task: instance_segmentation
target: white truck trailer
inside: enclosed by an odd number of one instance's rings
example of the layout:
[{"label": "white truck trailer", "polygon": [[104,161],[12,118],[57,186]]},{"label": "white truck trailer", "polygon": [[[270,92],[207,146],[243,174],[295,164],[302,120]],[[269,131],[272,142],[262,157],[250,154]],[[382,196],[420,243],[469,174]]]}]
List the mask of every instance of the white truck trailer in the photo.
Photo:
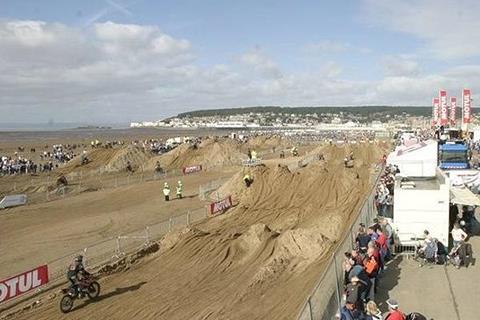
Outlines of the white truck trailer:
[{"label": "white truck trailer", "polygon": [[428,230],[432,236],[436,238],[447,246],[450,228],[449,224],[450,182],[448,177],[438,169],[434,177],[397,177],[395,184],[395,191],[393,222],[399,244],[408,246],[417,244],[417,240],[423,238],[424,230]]}]

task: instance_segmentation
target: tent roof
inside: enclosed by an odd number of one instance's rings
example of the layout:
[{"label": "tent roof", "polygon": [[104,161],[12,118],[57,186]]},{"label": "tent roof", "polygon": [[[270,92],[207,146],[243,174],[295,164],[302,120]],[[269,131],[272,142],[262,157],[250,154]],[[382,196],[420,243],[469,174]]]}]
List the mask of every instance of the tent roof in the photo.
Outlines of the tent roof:
[{"label": "tent roof", "polygon": [[453,187],[450,189],[451,203],[455,204],[466,205],[476,206],[480,206],[480,198],[476,195],[471,192],[468,188],[457,188]]}]

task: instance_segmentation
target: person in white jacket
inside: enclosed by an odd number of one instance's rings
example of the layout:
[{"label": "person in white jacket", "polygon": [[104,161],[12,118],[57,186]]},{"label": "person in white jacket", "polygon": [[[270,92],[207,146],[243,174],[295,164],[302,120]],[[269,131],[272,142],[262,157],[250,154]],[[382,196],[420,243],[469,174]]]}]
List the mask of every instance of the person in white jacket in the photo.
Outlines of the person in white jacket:
[{"label": "person in white jacket", "polygon": [[163,193],[165,197],[165,201],[169,201],[170,188],[167,182],[164,183]]},{"label": "person in white jacket", "polygon": [[459,224],[457,223],[455,223],[453,228],[451,231],[451,233],[453,241],[453,245],[454,247],[458,245],[459,243],[467,238],[467,235],[464,230],[461,229]]}]

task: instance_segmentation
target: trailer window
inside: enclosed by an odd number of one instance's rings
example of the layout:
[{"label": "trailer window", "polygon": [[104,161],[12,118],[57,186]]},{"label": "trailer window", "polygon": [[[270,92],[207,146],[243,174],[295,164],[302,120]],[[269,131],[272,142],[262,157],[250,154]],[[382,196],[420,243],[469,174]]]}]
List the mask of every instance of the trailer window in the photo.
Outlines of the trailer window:
[{"label": "trailer window", "polygon": [[444,162],[467,162],[467,152],[465,151],[459,151],[455,152],[442,152],[440,156],[440,160]]}]

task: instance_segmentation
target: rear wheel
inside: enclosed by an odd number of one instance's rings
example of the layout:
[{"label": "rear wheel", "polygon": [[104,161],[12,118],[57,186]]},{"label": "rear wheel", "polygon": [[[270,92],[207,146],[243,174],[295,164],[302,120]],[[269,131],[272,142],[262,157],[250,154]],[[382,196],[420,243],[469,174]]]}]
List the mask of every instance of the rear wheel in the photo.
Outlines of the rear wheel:
[{"label": "rear wheel", "polygon": [[100,293],[100,284],[97,282],[95,281],[91,283],[87,289],[87,295],[89,298],[90,299],[94,299],[98,297]]},{"label": "rear wheel", "polygon": [[60,302],[60,308],[63,313],[68,313],[73,307],[74,300],[72,296],[67,294],[63,296]]}]

